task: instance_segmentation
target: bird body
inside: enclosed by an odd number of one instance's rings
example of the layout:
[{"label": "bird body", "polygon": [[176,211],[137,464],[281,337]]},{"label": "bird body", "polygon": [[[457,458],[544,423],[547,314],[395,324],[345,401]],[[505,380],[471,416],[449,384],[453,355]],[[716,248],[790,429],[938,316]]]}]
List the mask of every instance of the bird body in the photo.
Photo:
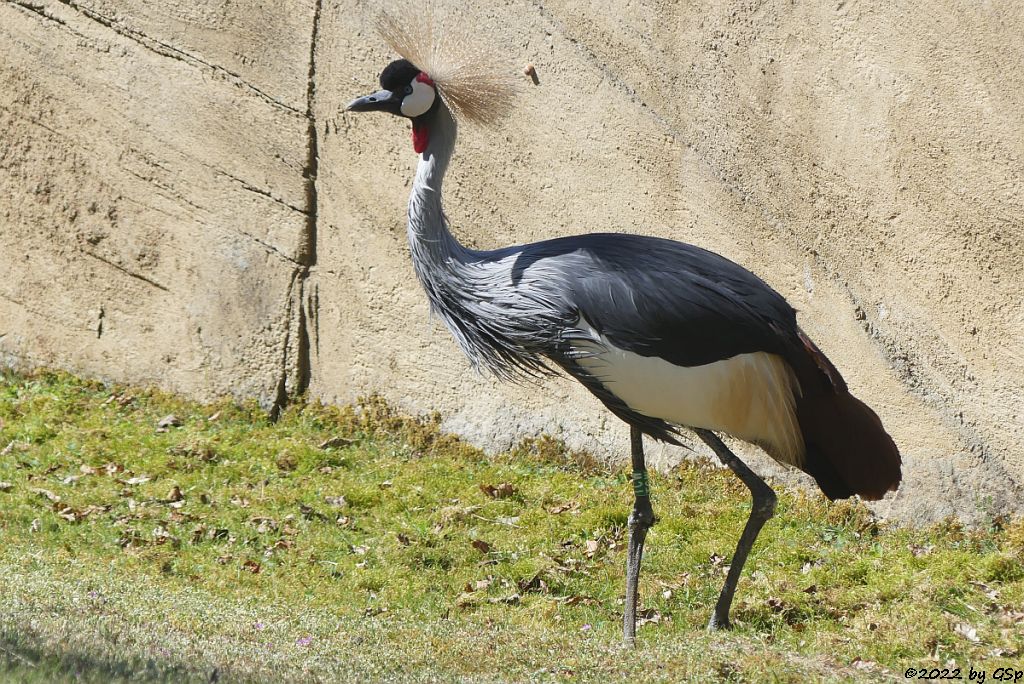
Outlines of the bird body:
[{"label": "bird body", "polygon": [[493,250],[470,250],[452,236],[442,205],[442,185],[455,145],[457,127],[453,112],[489,124],[497,120],[509,91],[493,73],[467,57],[447,64],[422,16],[384,17],[378,25],[384,38],[405,58],[391,63],[381,74],[381,91],[351,102],[348,111],[384,111],[411,119],[414,149],[420,156],[409,202],[408,235],[413,267],[432,307],[474,366],[510,380],[561,371],[581,382],[614,414],[630,425],[635,504],[629,520],[625,633],[630,642],[634,636],[640,562],[647,529],[654,524],[641,435],[677,444],[681,428],[691,428],[751,490],[754,502],[709,627],[725,627],[738,577],[759,530],[774,512],[775,496],[771,489],[726,447],[713,431],[723,432],[760,446],[777,461],[809,472],[829,498],[879,498],[900,483],[900,455],[874,411],[852,396],[837,369],[798,326],[795,310],[760,278],[726,258],[698,247],[662,238],[612,233],[583,234]]},{"label": "bird body", "polygon": [[[891,440],[880,450],[860,452],[857,434],[849,444],[838,444],[815,425],[802,426],[798,409],[810,401],[832,403],[848,391],[838,372],[798,328],[795,310],[778,293],[752,273],[724,257],[692,245],[656,237],[610,233],[584,234],[493,250],[473,250],[462,246],[450,232],[442,207],[442,180],[455,145],[456,122],[444,109],[430,125],[430,140],[422,153],[410,197],[408,234],[414,267],[435,314],[441,318],[474,366],[507,378],[541,374],[556,366],[582,382],[616,415],[655,438],[674,443],[677,425],[721,431],[760,446],[779,463],[806,469],[832,499],[857,494],[878,499],[899,475],[899,456]],[[843,406],[862,424],[872,422],[870,409],[851,397]],[[816,436],[809,459],[805,428]],[[844,470],[857,474],[847,482]],[[812,417],[835,414],[818,410]],[[813,415],[804,411],[804,423]]]}]

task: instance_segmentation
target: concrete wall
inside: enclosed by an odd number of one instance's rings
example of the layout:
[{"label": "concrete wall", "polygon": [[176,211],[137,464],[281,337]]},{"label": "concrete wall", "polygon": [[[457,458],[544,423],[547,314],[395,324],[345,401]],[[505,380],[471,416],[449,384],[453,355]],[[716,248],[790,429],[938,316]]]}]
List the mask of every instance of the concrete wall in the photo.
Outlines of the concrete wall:
[{"label": "concrete wall", "polygon": [[[905,486],[879,510],[903,519],[926,522],[954,512],[969,520],[1024,507],[1024,273],[1024,4],[992,1],[791,3],[780,0],[474,2],[454,3],[481,41],[506,56],[511,70],[535,63],[540,85],[525,80],[521,106],[500,131],[465,128],[445,192],[456,234],[473,246],[486,247],[593,230],[644,232],[685,240],[719,251],[761,275],[799,308],[801,324],[843,371],[854,391],[876,408],[905,454]],[[475,376],[439,324],[430,320],[408,260],[404,232],[405,201],[415,160],[405,123],[384,115],[344,115],[344,103],[371,90],[390,56],[371,29],[364,1],[142,3],[137,0],[3,0],[0,17],[0,355],[19,364],[59,366],[102,378],[154,384],[204,399],[223,394],[260,397],[271,407],[298,389],[325,401],[344,401],[378,390],[408,410],[441,409],[450,428],[494,449],[541,430],[613,457],[625,457],[626,430],[579,387],[563,378],[520,389]],[[656,461],[670,464],[681,451],[654,447]],[[764,472],[779,472],[750,450],[744,451]]]}]

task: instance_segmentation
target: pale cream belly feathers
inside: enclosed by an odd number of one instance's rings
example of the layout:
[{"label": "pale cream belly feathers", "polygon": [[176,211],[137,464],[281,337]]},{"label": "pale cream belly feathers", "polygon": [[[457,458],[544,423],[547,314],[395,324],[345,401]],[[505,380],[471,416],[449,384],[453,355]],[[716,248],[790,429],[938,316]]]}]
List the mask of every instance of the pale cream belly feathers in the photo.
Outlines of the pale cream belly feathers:
[{"label": "pale cream belly feathers", "polygon": [[700,366],[681,367],[658,357],[646,357],[616,347],[600,334],[584,319],[579,321],[579,330],[589,333],[593,341],[575,340],[573,346],[584,354],[577,362],[634,411],[678,425],[720,431],[760,446],[776,460],[794,466],[802,465],[806,451],[795,413],[795,401],[800,389],[792,370],[780,356],[763,352],[741,354],[728,359]]}]

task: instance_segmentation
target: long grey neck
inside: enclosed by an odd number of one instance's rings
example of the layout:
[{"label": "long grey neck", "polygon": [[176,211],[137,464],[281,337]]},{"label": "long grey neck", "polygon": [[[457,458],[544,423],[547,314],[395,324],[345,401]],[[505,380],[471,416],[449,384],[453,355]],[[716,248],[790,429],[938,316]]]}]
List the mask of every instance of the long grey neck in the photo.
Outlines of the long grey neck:
[{"label": "long grey neck", "polygon": [[450,233],[443,213],[441,193],[443,178],[452,155],[456,138],[456,124],[449,110],[441,102],[429,123],[429,142],[419,162],[409,202],[408,235],[414,268],[435,313],[440,317],[475,367],[488,369],[502,377],[530,376],[548,371],[542,356],[550,347],[551,331],[559,330],[559,310],[539,304],[510,276],[511,260],[487,259],[492,253],[465,249]]},{"label": "long grey neck", "polygon": [[456,122],[447,108],[441,102],[429,123],[429,142],[419,161],[409,201],[408,222],[408,236],[416,269],[422,280],[429,272],[430,267],[441,267],[453,256],[459,255],[465,250],[450,233],[443,213],[441,192],[443,179],[453,152],[457,133]]}]

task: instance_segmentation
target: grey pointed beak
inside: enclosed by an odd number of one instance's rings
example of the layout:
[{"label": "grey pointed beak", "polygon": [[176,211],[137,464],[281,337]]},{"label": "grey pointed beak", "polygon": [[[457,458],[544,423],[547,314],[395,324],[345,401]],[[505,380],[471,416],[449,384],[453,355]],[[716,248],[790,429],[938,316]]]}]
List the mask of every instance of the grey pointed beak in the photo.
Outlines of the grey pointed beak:
[{"label": "grey pointed beak", "polygon": [[347,105],[346,111],[353,111],[357,112],[366,111],[384,111],[389,109],[395,104],[399,102],[399,98],[389,90],[381,90],[373,94],[355,99]]}]

